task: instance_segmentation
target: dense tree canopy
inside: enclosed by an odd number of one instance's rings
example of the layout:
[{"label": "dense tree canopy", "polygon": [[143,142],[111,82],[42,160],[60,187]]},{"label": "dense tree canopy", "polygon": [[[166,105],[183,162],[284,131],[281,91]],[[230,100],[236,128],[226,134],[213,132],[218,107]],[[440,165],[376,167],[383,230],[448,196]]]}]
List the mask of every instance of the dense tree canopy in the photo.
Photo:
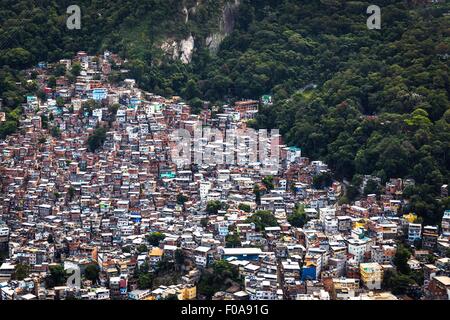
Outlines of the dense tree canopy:
[{"label": "dense tree canopy", "polygon": [[88,143],[88,147],[91,152],[95,152],[96,150],[102,146],[106,139],[106,130],[107,129],[99,127],[101,128],[96,128],[94,132],[91,136],[89,136],[87,143]]},{"label": "dense tree canopy", "polygon": [[52,288],[56,286],[58,286],[65,285],[66,279],[67,281],[67,276],[68,276],[63,266],[59,265],[49,266],[49,273],[45,279],[46,285],[48,288]]},{"label": "dense tree canopy", "polygon": [[304,226],[307,221],[307,217],[304,209],[304,205],[301,204],[297,204],[294,211],[289,217],[288,215],[288,221],[292,226],[300,228]]},{"label": "dense tree canopy", "polygon": [[230,283],[239,281],[238,276],[238,272],[237,268],[226,261],[222,260],[214,262],[211,268],[205,270],[202,275],[198,284],[198,293],[205,296],[210,299],[212,295],[219,291],[223,291],[227,289],[230,285]]},{"label": "dense tree canopy", "polygon": [[206,212],[209,214],[213,214],[216,215],[221,210],[227,210],[228,206],[225,202],[222,202],[218,200],[211,200],[213,201],[208,201],[206,208]]},{"label": "dense tree canopy", "polygon": [[13,277],[16,280],[22,280],[28,276],[30,272],[30,266],[26,264],[22,264],[20,263],[16,265],[14,270]]},{"label": "dense tree canopy", "polygon": [[98,265],[93,263],[91,264],[90,264],[86,267],[84,275],[85,275],[86,279],[87,279],[94,282],[97,281],[98,277],[99,277],[100,269]]},{"label": "dense tree canopy", "polygon": [[165,235],[163,233],[159,232],[152,232],[146,236],[147,241],[153,246],[159,246],[160,242],[165,238]]},{"label": "dense tree canopy", "polygon": [[271,227],[276,226],[278,225],[277,221],[275,217],[271,211],[260,210],[260,211],[255,212],[251,217],[247,218],[246,222],[249,223],[254,223],[257,231],[262,231],[267,227]]}]

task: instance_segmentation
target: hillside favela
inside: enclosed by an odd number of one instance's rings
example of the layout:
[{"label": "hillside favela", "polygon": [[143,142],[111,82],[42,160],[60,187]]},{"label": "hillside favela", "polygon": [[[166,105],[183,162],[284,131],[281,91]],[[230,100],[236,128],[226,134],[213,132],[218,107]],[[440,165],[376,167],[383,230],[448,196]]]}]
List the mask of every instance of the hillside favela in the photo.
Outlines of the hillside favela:
[{"label": "hillside favela", "polygon": [[[129,1],[100,4],[41,1],[7,1],[1,4],[0,25],[0,300],[257,300],[450,300],[450,199],[448,195],[450,134],[450,5],[444,1],[378,1],[377,6],[364,1],[166,1]],[[373,29],[369,23],[372,10],[375,17]]]}]

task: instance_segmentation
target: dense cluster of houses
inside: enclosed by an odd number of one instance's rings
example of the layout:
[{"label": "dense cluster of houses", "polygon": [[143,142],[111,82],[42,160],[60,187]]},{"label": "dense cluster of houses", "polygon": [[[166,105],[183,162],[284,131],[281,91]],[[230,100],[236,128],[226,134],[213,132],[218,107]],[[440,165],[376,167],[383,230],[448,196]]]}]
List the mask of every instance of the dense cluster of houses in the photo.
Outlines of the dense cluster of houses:
[{"label": "dense cluster of houses", "polygon": [[[370,194],[351,204],[339,203],[346,186],[336,181],[321,189],[314,185],[314,177],[328,173],[327,164],[303,157],[300,148],[279,144],[277,149],[277,166],[267,171],[248,145],[253,142],[242,139],[227,149],[238,154],[241,161],[189,163],[177,162],[173,151],[180,140],[173,139],[174,130],[184,129],[193,134],[197,127],[211,128],[224,135],[231,129],[242,138],[247,133],[247,122],[257,114],[260,101],[241,101],[218,108],[206,108],[198,115],[191,113],[191,108],[178,97],[165,98],[139,89],[133,79],[126,79],[115,84],[109,78],[113,69],[126,76],[123,60],[109,52],[94,57],[80,51],[73,59],[59,61],[68,71],[76,64],[81,66],[81,73],[71,79],[66,75],[56,76],[56,87],[47,85],[55,65],[42,63],[31,71],[46,98],[28,95],[19,131],[0,142],[0,249],[3,261],[0,266],[0,295],[3,300],[67,299],[118,299],[157,300],[175,296],[182,300],[203,298],[197,286],[202,274],[218,260],[225,260],[238,271],[241,283],[214,294],[213,299],[250,300],[304,299],[325,300],[335,299],[380,300],[401,298],[383,289],[383,277],[387,270],[396,269],[393,262],[400,239],[413,246],[420,240],[421,248],[415,248],[407,265],[424,273],[423,296],[430,299],[450,299],[450,211],[445,211],[441,226],[422,225],[414,214],[401,215],[403,189],[415,181],[392,179],[386,183],[383,195]],[[149,274],[157,272],[161,261],[175,261],[178,254],[183,256],[182,276],[175,283],[142,289],[135,276],[136,270],[146,263]],[[69,283],[48,287],[46,280],[53,265],[60,265],[69,270],[76,268],[83,275],[87,265],[98,266],[99,279],[92,281],[82,277],[80,286]],[[276,224],[260,227],[250,219],[257,211],[266,211],[276,219]],[[107,130],[100,149],[90,150],[89,140],[101,126]],[[201,145],[205,154],[210,146],[214,150],[224,149],[229,140],[205,140]],[[300,203],[306,223],[302,226],[291,225],[289,217],[299,212]],[[157,243],[151,243],[148,236],[156,232],[165,236]],[[27,274],[18,278],[18,265],[27,267]],[[376,177],[365,176],[361,188],[370,180],[379,182]],[[217,210],[208,210],[210,203],[221,203]],[[230,245],[230,237],[240,240]],[[272,186],[264,182],[270,176]]]}]

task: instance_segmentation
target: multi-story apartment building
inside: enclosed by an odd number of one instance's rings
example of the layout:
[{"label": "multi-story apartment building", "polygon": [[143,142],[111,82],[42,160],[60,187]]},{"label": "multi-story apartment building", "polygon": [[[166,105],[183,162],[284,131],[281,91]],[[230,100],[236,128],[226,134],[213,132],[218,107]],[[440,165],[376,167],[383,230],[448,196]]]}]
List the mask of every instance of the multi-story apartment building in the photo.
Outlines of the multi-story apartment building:
[{"label": "multi-story apartment building", "polygon": [[417,240],[420,240],[421,238],[422,224],[410,223],[408,225],[408,242],[413,243]]},{"label": "multi-story apartment building", "polygon": [[425,226],[423,229],[422,242],[422,246],[424,249],[433,250],[436,248],[439,235],[437,226]]},{"label": "multi-story apartment building", "polygon": [[331,295],[332,299],[341,300],[346,300],[350,298],[355,297],[358,292],[360,288],[360,280],[352,278],[333,278],[332,281],[333,281],[332,286]]},{"label": "multi-story apartment building", "polygon": [[446,237],[450,237],[450,210],[445,210],[444,213],[441,224],[441,229],[442,235]]},{"label": "multi-story apartment building", "polygon": [[365,287],[369,289],[370,290],[377,290],[381,289],[381,287],[383,276],[383,270],[380,264],[378,263],[361,263],[360,265],[360,269],[361,281]]}]

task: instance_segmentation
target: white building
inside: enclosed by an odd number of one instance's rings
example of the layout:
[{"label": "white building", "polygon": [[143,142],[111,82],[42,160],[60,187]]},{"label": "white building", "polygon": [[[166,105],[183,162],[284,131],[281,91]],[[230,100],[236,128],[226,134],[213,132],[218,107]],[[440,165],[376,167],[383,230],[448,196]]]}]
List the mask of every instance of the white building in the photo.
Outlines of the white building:
[{"label": "white building", "polygon": [[408,241],[412,243],[416,240],[421,239],[421,232],[422,226],[421,224],[409,223],[408,228]]},{"label": "white building", "polygon": [[325,220],[324,229],[326,234],[337,234],[338,232],[338,219],[337,219],[334,217],[330,216],[326,216]]},{"label": "white building", "polygon": [[446,236],[450,236],[450,210],[446,210],[444,213],[442,220],[441,227],[443,236],[448,237]]},{"label": "white building", "polygon": [[319,218],[323,225],[324,223],[325,225],[325,219],[327,216],[334,217],[336,216],[336,209],[327,207],[323,208],[320,208],[319,211]]},{"label": "white building", "polygon": [[212,186],[211,182],[207,181],[201,181],[200,184],[199,193],[200,191],[200,197],[203,202],[206,198],[207,198],[208,194],[212,187]]},{"label": "white building", "polygon": [[348,253],[353,255],[356,262],[357,263],[362,263],[364,260],[364,256],[368,248],[367,247],[367,241],[359,239],[350,239],[346,242],[348,242]]}]

